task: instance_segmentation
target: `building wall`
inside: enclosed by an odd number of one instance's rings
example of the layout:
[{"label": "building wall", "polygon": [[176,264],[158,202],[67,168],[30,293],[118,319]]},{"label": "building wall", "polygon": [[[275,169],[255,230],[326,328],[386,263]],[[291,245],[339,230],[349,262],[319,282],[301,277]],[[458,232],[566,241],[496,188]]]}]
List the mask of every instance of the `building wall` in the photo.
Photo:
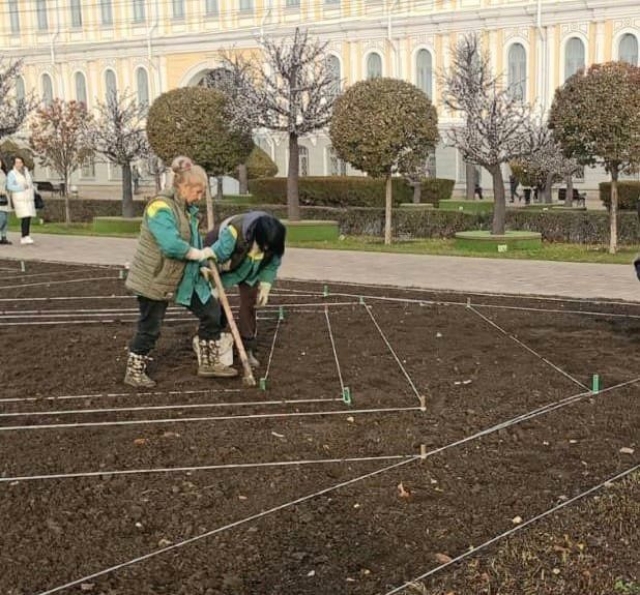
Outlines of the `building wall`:
[{"label": "building wall", "polygon": [[[89,108],[93,108],[106,94],[105,72],[112,70],[119,88],[137,92],[137,71],[141,69],[147,74],[150,100],[169,89],[196,83],[206,71],[219,65],[219,51],[256,52],[258,36],[262,33],[274,36],[290,34],[296,26],[308,26],[313,34],[328,42],[328,51],[339,59],[344,86],[367,77],[367,58],[376,52],[381,58],[383,76],[399,77],[417,83],[416,59],[421,49],[429,51],[432,58],[432,93],[443,130],[457,122],[442,103],[438,75],[450,66],[452,45],[467,31],[481,30],[495,72],[509,74],[509,49],[520,43],[526,52],[526,100],[545,112],[552,102],[554,89],[565,80],[567,44],[575,37],[584,43],[585,65],[618,58],[620,41],[627,32],[640,41],[640,17],[637,0],[414,0],[194,0],[104,0],[82,3],[81,26],[73,25],[71,1],[17,0],[18,28],[6,0],[0,4],[0,44],[6,54],[24,59],[24,87],[42,95],[43,75],[51,76],[54,95],[66,99],[76,99],[75,73],[85,75]],[[308,175],[326,175],[330,172],[329,141],[323,133],[304,138],[302,143],[309,151]],[[463,181],[464,169],[453,148],[437,148],[437,174]],[[287,148],[282,138],[260,135],[278,164],[281,176],[286,174]],[[95,175],[79,179],[84,183],[118,180],[118,173],[97,163]],[[594,185],[602,176],[600,172],[588,172],[585,184]],[[112,19],[105,21],[102,7],[110,6]],[[143,19],[136,20],[135,6],[144,7]],[[42,11],[37,6],[46,5],[46,29]]]}]

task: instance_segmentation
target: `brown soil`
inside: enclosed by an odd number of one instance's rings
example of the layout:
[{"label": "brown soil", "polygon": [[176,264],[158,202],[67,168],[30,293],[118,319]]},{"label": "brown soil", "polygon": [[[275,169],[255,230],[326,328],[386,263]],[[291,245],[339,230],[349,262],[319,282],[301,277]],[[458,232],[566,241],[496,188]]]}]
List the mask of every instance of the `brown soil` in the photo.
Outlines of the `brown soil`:
[{"label": "brown soil", "polygon": [[[135,322],[135,300],[127,296],[116,269],[29,263],[23,274],[15,262],[0,261],[0,454],[1,594],[83,593],[109,595],[383,595],[514,527],[517,516],[524,522],[640,463],[640,408],[638,404],[640,365],[640,306],[635,305],[334,286],[325,298],[320,284],[280,283],[269,307],[260,313],[261,376],[272,354],[267,391],[242,388],[240,382],[198,379],[190,343],[196,322],[185,310],[171,309],[149,372],[159,383],[154,393],[137,393],[121,384],[127,347]],[[406,594],[603,594],[638,593],[638,476],[631,477],[566,508],[406,589]],[[555,410],[499,428],[500,424],[574,395],[583,395]],[[327,323],[326,302],[343,382],[351,390],[352,405],[345,405]],[[593,373],[600,376],[604,392],[589,395]],[[157,471],[164,468],[229,465],[207,470]],[[57,478],[36,476],[95,472],[92,476]],[[279,463],[321,460],[333,462],[283,465]],[[157,470],[151,473],[118,474],[126,470]],[[276,322],[282,304],[286,320]],[[395,352],[409,379],[384,340]]]}]

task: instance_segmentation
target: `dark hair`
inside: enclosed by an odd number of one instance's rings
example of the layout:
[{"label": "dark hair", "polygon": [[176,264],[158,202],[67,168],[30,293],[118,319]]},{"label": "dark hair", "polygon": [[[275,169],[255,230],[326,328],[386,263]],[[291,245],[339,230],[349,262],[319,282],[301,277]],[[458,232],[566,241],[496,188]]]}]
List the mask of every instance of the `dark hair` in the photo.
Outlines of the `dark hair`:
[{"label": "dark hair", "polygon": [[255,225],[254,234],[255,241],[263,252],[269,252],[281,258],[284,254],[285,250],[286,228],[278,219],[270,215],[265,215],[258,218]]}]

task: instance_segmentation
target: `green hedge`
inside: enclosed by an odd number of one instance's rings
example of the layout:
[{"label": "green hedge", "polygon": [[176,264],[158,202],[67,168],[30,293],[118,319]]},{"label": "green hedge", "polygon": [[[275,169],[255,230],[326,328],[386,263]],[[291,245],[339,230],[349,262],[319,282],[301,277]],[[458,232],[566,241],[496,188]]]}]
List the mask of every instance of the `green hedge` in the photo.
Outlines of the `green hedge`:
[{"label": "green hedge", "polygon": [[[338,176],[340,177],[304,177],[299,179],[299,188],[300,204],[307,206],[349,207],[385,207],[385,181],[366,177]],[[287,178],[262,178],[249,181],[249,190],[252,195],[265,204],[286,204]],[[421,202],[433,204],[438,207],[439,200],[451,198],[455,181],[444,179],[426,179],[421,184]],[[402,178],[393,178],[393,206],[413,201],[413,188]]]},{"label": "green hedge", "polygon": [[[635,210],[639,208],[640,192],[640,182],[636,181],[618,181],[618,208],[621,210]],[[611,201],[611,182],[599,183],[600,198],[603,204],[609,209]]]},{"label": "green hedge", "polygon": [[425,178],[421,183],[421,202],[426,203],[430,203],[437,205],[440,200],[448,200],[452,197],[455,181],[450,179],[438,178]]},{"label": "green hedge", "polygon": [[[506,217],[507,229],[535,231],[542,232],[544,240],[554,242],[567,242],[587,244],[607,244],[609,235],[609,214],[605,211],[562,211],[554,210],[539,212],[508,208]],[[395,236],[404,235],[420,238],[449,238],[459,231],[491,228],[492,212],[480,213],[469,213],[457,211],[410,209],[396,209],[393,213],[393,227]],[[302,218],[307,219],[338,221],[341,233],[349,235],[365,235],[382,236],[384,228],[384,208],[346,208],[302,207]],[[72,217],[75,222],[91,222],[94,216],[119,216],[121,212],[121,202],[116,200],[78,200],[71,200]],[[214,203],[214,212],[217,222],[231,215],[261,208],[285,220],[287,216],[287,208],[283,205],[234,205]],[[631,245],[640,243],[640,226],[637,214],[632,212],[620,212],[618,218],[619,244]],[[64,205],[61,199],[45,199],[46,205],[44,212],[39,213],[47,221],[64,221]],[[143,201],[135,201],[136,215],[141,216],[144,205]],[[206,222],[205,207],[202,203],[203,221]]]},{"label": "green hedge", "polygon": [[[540,232],[544,240],[550,242],[588,244],[607,244],[609,240],[609,214],[604,211],[581,211],[573,213],[563,211],[527,212],[523,209],[508,209],[506,217],[507,229]],[[396,209],[393,213],[393,232],[395,236],[419,238],[452,238],[457,231],[491,230],[493,213],[467,213],[456,211]],[[330,219],[338,221],[341,233],[347,235],[359,235],[382,236],[384,231],[384,209],[372,208],[351,208],[345,209],[314,207],[303,207],[301,215],[305,219]],[[632,245],[640,243],[640,225],[636,213],[623,212],[618,215],[618,240],[620,245]],[[247,210],[240,207],[225,207],[215,206],[215,216],[218,220]],[[287,218],[286,206],[264,206],[260,208],[280,218]]]}]

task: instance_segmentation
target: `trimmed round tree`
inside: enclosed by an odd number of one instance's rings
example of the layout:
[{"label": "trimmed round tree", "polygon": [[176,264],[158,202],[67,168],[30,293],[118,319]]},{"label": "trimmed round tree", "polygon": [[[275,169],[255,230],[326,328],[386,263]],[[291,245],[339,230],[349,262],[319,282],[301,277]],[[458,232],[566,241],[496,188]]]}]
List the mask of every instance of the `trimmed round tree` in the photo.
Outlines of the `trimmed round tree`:
[{"label": "trimmed round tree", "polygon": [[264,150],[257,146],[256,145],[253,149],[246,162],[247,172],[248,179],[253,179],[269,177],[273,177],[277,175],[278,171],[278,167],[268,154]]},{"label": "trimmed round tree", "polygon": [[615,253],[617,249],[617,209],[618,199],[617,184],[620,174],[638,167],[640,160],[640,69],[622,61],[594,65],[585,73],[581,71],[570,78],[556,91],[549,118],[549,126],[567,155],[574,158],[582,165],[604,167],[611,177],[610,240],[609,252]]},{"label": "trimmed round tree", "polygon": [[385,222],[385,243],[390,245],[392,234],[391,222],[392,212],[392,175],[397,174],[408,174],[420,167],[428,157],[439,139],[436,110],[426,94],[412,84],[398,79],[380,78],[359,82],[348,89],[336,101],[329,132],[333,148],[339,158],[372,177],[386,179]]},{"label": "trimmed round tree", "polygon": [[[246,161],[254,145],[250,130],[231,129],[228,107],[228,99],[222,92],[202,87],[188,87],[171,90],[159,96],[150,107],[147,124],[147,134],[152,150],[165,164],[170,164],[176,156],[185,155],[204,168],[209,175],[218,177],[226,175],[232,175],[238,166]],[[213,217],[209,194],[207,192],[207,213],[210,227],[212,225]]]}]

